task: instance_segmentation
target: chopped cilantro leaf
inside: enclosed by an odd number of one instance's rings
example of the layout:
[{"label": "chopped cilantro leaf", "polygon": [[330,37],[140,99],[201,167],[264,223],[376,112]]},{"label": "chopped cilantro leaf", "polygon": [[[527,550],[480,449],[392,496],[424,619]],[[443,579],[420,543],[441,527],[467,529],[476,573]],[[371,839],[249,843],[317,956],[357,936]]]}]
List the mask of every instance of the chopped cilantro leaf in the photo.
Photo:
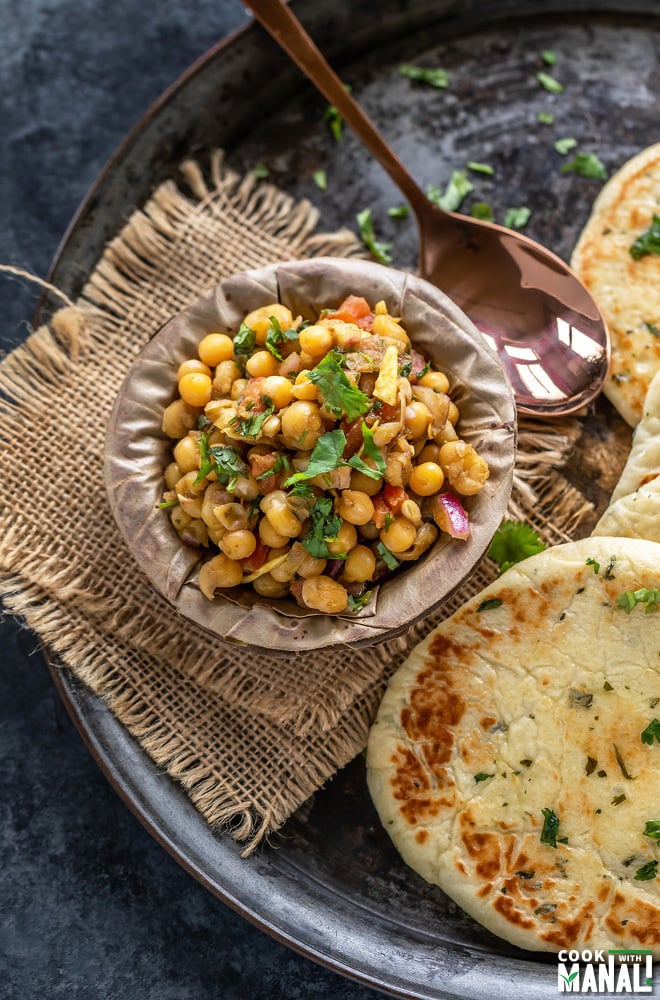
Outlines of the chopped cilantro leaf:
[{"label": "chopped cilantro leaf", "polygon": [[564,85],[557,80],[557,79],[543,71],[540,71],[537,75],[537,79],[538,81],[544,89],[552,93],[562,93],[564,89]]},{"label": "chopped cilantro leaf", "polygon": [[652,860],[647,863],[636,870],[634,877],[635,880],[642,881],[649,881],[657,877],[658,860]]},{"label": "chopped cilantro leaf", "polygon": [[238,450],[230,445],[208,445],[208,433],[204,432],[201,436],[199,442],[200,455],[201,459],[200,468],[194,481],[194,485],[198,485],[212,472],[216,473],[218,482],[232,490],[235,488],[237,477],[248,477],[247,467]]},{"label": "chopped cilantro leaf", "polygon": [[324,111],[324,119],[327,123],[334,138],[337,143],[341,142],[343,135],[343,125],[344,119],[337,107],[333,104],[329,104]]},{"label": "chopped cilantro leaf", "polygon": [[660,720],[655,719],[641,732],[641,738],[642,742],[648,745],[653,745],[654,737],[660,744]]},{"label": "chopped cilantro leaf", "polygon": [[485,202],[478,202],[473,205],[470,213],[473,218],[481,219],[487,221],[494,221],[494,216],[493,211],[490,205]]},{"label": "chopped cilantro leaf", "polygon": [[298,331],[292,328],[283,331],[276,316],[269,317],[270,326],[267,332],[264,346],[269,353],[279,361],[284,360],[279,349],[280,344],[297,339],[298,335]]},{"label": "chopped cilantro leaf", "polygon": [[331,558],[331,554],[328,548],[328,542],[336,539],[342,524],[342,517],[333,513],[333,500],[327,496],[318,499],[310,510],[311,522],[311,527],[302,540],[302,544],[309,553],[316,558]]},{"label": "chopped cilantro leaf", "polygon": [[410,212],[409,206],[405,204],[401,204],[401,205],[388,208],[387,216],[398,220],[406,218]]},{"label": "chopped cilantro leaf", "polygon": [[312,488],[306,482],[298,482],[290,489],[290,495],[294,496],[298,496],[308,500],[315,500],[315,494]]},{"label": "chopped cilantro leaf", "polygon": [[614,796],[611,801],[611,805],[617,806],[627,799],[626,793],[621,793],[621,794]]},{"label": "chopped cilantro leaf", "polygon": [[376,467],[375,469],[366,463],[363,458],[356,454],[349,459],[347,464],[356,470],[373,479],[379,479],[384,476],[386,468],[386,461],[377,445],[375,444],[373,432],[364,421],[362,425],[363,443],[362,454],[373,461]]},{"label": "chopped cilantro leaf", "polygon": [[531,215],[531,210],[526,206],[508,208],[504,217],[504,226],[508,228],[518,230],[523,228],[527,223]]},{"label": "chopped cilantro leaf", "polygon": [[479,604],[476,610],[477,613],[481,613],[488,610],[492,610],[500,607],[503,603],[502,599],[497,598],[493,598],[485,600]]},{"label": "chopped cilantro leaf", "polygon": [[660,589],[656,588],[640,588],[635,591],[625,592],[617,597],[615,606],[622,609],[629,615],[638,604],[646,604],[646,613],[652,613],[657,611],[660,600]]},{"label": "chopped cilantro leaf", "polygon": [[549,66],[554,66],[557,60],[556,53],[551,50],[543,50],[541,54],[541,58],[544,63]]},{"label": "chopped cilantro leaf", "polygon": [[643,324],[647,329],[649,333],[656,337],[660,337],[660,328],[654,324],[647,321],[643,321]]},{"label": "chopped cilantro leaf", "polygon": [[443,89],[449,85],[449,78],[448,74],[444,69],[423,67],[405,64],[400,67],[400,74],[415,82],[425,83],[433,87]]},{"label": "chopped cilantro leaf", "polygon": [[588,557],[586,560],[586,565],[591,565],[593,568],[594,574],[598,575],[600,568],[600,564],[592,557]]},{"label": "chopped cilantro leaf", "polygon": [[592,153],[577,153],[571,161],[563,165],[561,169],[562,174],[574,172],[583,177],[605,180],[608,176],[607,171],[604,165],[597,155]]},{"label": "chopped cilantro leaf", "polygon": [[235,429],[236,433],[243,437],[252,437],[256,438],[259,434],[265,421],[274,411],[274,406],[269,406],[262,412],[241,420],[236,418],[232,421],[232,425]]},{"label": "chopped cilantro leaf", "polygon": [[489,175],[494,175],[495,172],[493,167],[488,164],[483,163],[475,161],[469,161],[467,164],[468,169],[474,172]]},{"label": "chopped cilantro leaf", "polygon": [[295,473],[286,480],[283,485],[287,487],[313,478],[319,475],[330,472],[342,464],[341,456],[346,445],[346,437],[342,429],[336,428],[335,430],[327,432],[319,437],[311,453],[308,465],[305,471]]},{"label": "chopped cilantro leaf", "polygon": [[616,759],[621,771],[623,775],[626,780],[634,780],[633,776],[628,772],[627,768],[620,752],[616,744],[613,744]]},{"label": "chopped cilantro leaf", "polygon": [[495,776],[494,774],[484,773],[485,772],[480,772],[474,775],[475,783],[479,783],[484,781]]},{"label": "chopped cilantro leaf", "polygon": [[325,170],[321,169],[315,171],[313,175],[313,180],[319,189],[325,191],[327,188],[327,175]]},{"label": "chopped cilantro leaf", "polygon": [[236,363],[245,375],[245,365],[246,361],[253,351],[256,343],[256,332],[243,322],[234,338],[234,352]]},{"label": "chopped cilantro leaf", "polygon": [[537,119],[539,123],[550,125],[554,123],[555,117],[553,113],[547,112],[538,112]]},{"label": "chopped cilantro leaf", "polygon": [[383,242],[376,239],[373,224],[371,209],[367,208],[357,214],[356,219],[360,235],[366,248],[370,251],[377,261],[384,264],[391,263],[392,259],[390,252],[392,248],[392,243]]},{"label": "chopped cilantro leaf", "polygon": [[465,171],[454,170],[443,194],[437,186],[428,186],[426,190],[427,197],[435,204],[446,211],[458,211],[464,199],[474,188],[467,176]]},{"label": "chopped cilantro leaf", "polygon": [[554,148],[559,154],[564,155],[577,146],[577,140],[571,137],[564,137],[566,138],[561,138],[555,141]]},{"label": "chopped cilantro leaf", "polygon": [[555,848],[557,847],[557,834],[559,826],[559,820],[554,811],[548,808],[543,808],[542,813],[544,817],[544,822],[540,837],[541,844]]},{"label": "chopped cilantro leaf", "polygon": [[393,570],[397,568],[400,564],[399,562],[386,547],[382,542],[378,542],[376,548],[379,555],[388,569]]},{"label": "chopped cilantro leaf", "polygon": [[488,556],[499,564],[501,573],[522,560],[545,549],[546,545],[528,523],[512,520],[505,520],[495,534],[488,550]]},{"label": "chopped cilantro leaf", "polygon": [[660,842],[660,820],[652,820],[646,822],[643,835]]},{"label": "chopped cilantro leaf", "polygon": [[356,613],[369,604],[372,594],[368,589],[365,593],[358,597],[356,597],[351,594],[348,595],[348,606],[352,612]]},{"label": "chopped cilantro leaf", "polygon": [[166,509],[175,506],[179,504],[179,499],[163,501],[155,505],[157,509]]},{"label": "chopped cilantro leaf", "polygon": [[317,386],[326,407],[338,420],[344,413],[350,422],[368,411],[370,404],[370,398],[350,381],[343,370],[341,363],[341,355],[334,351],[330,351],[315,368],[308,372],[308,378]]},{"label": "chopped cilantro leaf", "polygon": [[638,260],[649,254],[660,254],[660,215],[654,213],[651,227],[639,236],[630,247],[629,251],[634,260]]}]

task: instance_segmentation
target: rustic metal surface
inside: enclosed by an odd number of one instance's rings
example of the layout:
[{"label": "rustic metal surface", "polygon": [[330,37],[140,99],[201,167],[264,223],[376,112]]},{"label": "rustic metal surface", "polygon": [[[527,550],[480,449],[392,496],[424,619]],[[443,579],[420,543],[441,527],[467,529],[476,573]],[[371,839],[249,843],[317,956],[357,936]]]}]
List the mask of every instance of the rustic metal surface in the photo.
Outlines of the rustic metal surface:
[{"label": "rustic metal surface", "polygon": [[[567,258],[601,182],[560,172],[565,159],[552,148],[555,138],[576,137],[581,151],[597,153],[610,171],[657,137],[660,54],[660,3],[601,3],[595,15],[589,3],[536,3],[531,15],[526,3],[383,3],[376,18],[372,6],[335,2],[330,7],[309,1],[297,4],[296,11],[422,184],[445,185],[451,171],[473,160],[493,165],[495,176],[474,175],[475,192],[465,201],[488,200],[499,218],[505,208],[525,204],[533,210],[526,232]],[[203,883],[260,926],[330,967],[391,993],[411,997],[510,997],[514,980],[529,998],[545,998],[557,989],[553,959],[516,951],[481,930],[446,898],[405,869],[380,828],[368,798],[361,757],[291,820],[273,845],[246,863],[231,840],[213,835],[178,788],[154,770],[106,709],[77,683],[55,668],[56,683],[101,766],[152,832]],[[379,235],[394,242],[394,264],[414,268],[417,241],[412,221],[394,222],[385,210],[400,201],[396,192],[351,136],[336,144],[323,121],[324,104],[259,29],[251,28],[202,63],[152,110],[121,150],[73,224],[52,273],[57,284],[71,294],[79,290],[81,273],[92,267],[106,238],[115,233],[132,206],[144,200],[155,183],[173,174],[181,157],[224,145],[231,164],[242,171],[264,162],[274,182],[298,196],[309,196],[321,209],[324,228],[353,224],[355,212],[370,206]],[[630,433],[605,401],[592,407],[569,479],[602,511],[625,457]],[[397,71],[402,62],[442,66],[451,74],[447,91],[413,85]],[[564,93],[549,94],[535,77],[543,68],[563,81]],[[327,171],[328,189],[321,193],[311,177],[321,166]],[[544,68],[541,51],[555,51],[557,65]],[[554,125],[538,123],[538,111],[553,111]]]}]

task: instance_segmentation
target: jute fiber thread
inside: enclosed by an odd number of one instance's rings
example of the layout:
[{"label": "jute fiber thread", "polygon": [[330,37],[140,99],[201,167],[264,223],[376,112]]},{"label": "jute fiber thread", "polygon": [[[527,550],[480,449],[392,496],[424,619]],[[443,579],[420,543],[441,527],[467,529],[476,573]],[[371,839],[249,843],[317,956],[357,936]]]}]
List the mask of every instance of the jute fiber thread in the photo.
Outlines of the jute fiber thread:
[{"label": "jute fiber thread", "polygon": [[[320,650],[310,655],[270,658],[225,645],[173,614],[169,604],[153,592],[123,544],[106,502],[102,469],[105,426],[126,369],[150,336],[173,314],[221,278],[268,262],[329,254],[358,257],[363,251],[353,232],[315,233],[319,212],[251,176],[241,178],[227,168],[218,152],[205,170],[190,160],[180,167],[187,191],[168,180],[108,245],[76,304],[64,307],[0,364],[0,476],[4,487],[0,519],[0,591],[7,609],[23,617],[65,666],[102,698],[158,765],[181,783],[205,818],[243,843],[246,856],[362,748],[386,680],[426,631],[496,576],[494,566],[487,563],[449,606],[394,641],[354,652]],[[579,436],[580,422],[572,418],[551,425],[522,423],[510,516],[529,521],[549,545],[573,538],[593,509],[560,473]]]}]

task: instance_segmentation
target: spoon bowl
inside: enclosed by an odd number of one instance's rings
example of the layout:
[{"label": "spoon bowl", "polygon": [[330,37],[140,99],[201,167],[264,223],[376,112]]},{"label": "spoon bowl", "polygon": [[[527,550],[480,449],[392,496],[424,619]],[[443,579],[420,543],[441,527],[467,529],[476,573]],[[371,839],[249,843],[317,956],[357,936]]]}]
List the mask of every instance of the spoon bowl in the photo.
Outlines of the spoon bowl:
[{"label": "spoon bowl", "polygon": [[610,357],[609,334],[598,306],[570,267],[553,253],[522,234],[498,225],[440,209],[426,196],[324,58],[284,0],[246,0],[255,17],[333,105],[401,191],[415,214],[419,231],[419,275],[441,288],[462,308],[497,353],[510,380],[518,410],[539,417],[556,417],[577,411],[598,395],[607,375]]}]

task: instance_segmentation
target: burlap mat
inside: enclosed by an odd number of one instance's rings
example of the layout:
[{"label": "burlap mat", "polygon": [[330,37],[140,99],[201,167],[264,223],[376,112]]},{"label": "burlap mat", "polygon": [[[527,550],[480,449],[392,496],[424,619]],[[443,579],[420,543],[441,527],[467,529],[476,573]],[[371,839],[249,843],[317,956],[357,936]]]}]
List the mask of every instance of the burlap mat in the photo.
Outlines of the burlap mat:
[{"label": "burlap mat", "polygon": [[[63,308],[0,365],[0,478],[3,485],[0,518],[0,590],[7,608],[21,616],[68,668],[103,698],[158,765],[179,781],[210,824],[225,828],[250,851],[362,749],[385,682],[416,641],[456,605],[494,578],[497,570],[488,561],[452,605],[393,642],[358,651],[323,651],[287,658],[260,657],[226,646],[173,615],[169,605],[151,590],[122,543],[105,499],[102,462],[105,427],[115,395],[131,361],[155,330],[176,311],[225,275],[273,261],[325,254],[356,255],[362,251],[354,233],[314,234],[318,214],[307,201],[299,203],[251,176],[241,179],[225,168],[219,154],[211,160],[206,178],[197,163],[182,164],[182,190],[170,181],[162,185],[106,249],[75,307]],[[551,425],[522,424],[510,516],[527,519],[550,545],[573,538],[592,509],[560,473],[577,438],[580,422],[574,419]]]}]

